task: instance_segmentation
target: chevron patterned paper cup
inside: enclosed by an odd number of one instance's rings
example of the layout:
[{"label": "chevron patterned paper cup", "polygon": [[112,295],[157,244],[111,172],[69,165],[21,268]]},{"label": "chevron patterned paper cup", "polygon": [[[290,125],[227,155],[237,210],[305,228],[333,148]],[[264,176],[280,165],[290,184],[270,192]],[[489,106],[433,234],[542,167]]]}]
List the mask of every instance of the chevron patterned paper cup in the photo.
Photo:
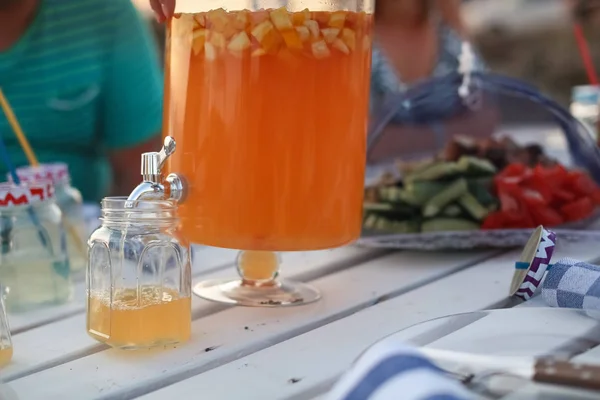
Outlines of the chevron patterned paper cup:
[{"label": "chevron patterned paper cup", "polygon": [[510,289],[510,295],[519,297],[524,300],[530,299],[541,283],[545,273],[548,268],[556,243],[556,234],[539,226],[534,232],[528,241],[522,253],[513,277]]}]

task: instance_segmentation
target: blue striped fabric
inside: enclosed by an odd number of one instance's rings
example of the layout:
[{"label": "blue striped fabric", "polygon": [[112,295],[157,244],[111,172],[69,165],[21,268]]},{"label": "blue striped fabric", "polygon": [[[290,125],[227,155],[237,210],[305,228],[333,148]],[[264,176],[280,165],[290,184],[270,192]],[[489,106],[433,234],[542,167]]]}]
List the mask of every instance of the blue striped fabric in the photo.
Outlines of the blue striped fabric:
[{"label": "blue striped fabric", "polygon": [[446,375],[430,361],[423,357],[417,350],[400,343],[388,341],[384,341],[372,347],[359,358],[352,368],[337,383],[332,390],[325,398],[331,400],[464,400],[477,398],[459,383]]},{"label": "blue striped fabric", "polygon": [[[108,152],[141,144],[160,132],[162,117],[162,75],[155,42],[146,23],[141,19],[130,0],[41,0],[36,16],[21,38],[11,47],[0,52],[0,86],[3,90],[41,162],[53,162],[60,161],[68,163],[74,184],[88,201],[96,201],[106,195],[110,182],[110,169],[107,157]],[[15,163],[24,166],[27,161],[5,117],[0,112],[0,132]],[[0,175],[5,176],[5,166],[0,164]]]}]

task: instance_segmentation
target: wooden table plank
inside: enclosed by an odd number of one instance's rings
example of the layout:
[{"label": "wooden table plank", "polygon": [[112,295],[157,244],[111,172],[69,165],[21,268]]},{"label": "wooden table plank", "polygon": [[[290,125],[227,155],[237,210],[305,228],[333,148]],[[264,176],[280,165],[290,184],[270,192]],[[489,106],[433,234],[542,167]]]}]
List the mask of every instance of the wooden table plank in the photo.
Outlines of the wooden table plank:
[{"label": "wooden table plank", "polygon": [[[85,284],[83,276],[80,276],[74,283],[74,290],[73,299],[71,302],[56,306],[44,307],[26,312],[10,314],[8,315],[12,333],[14,334],[23,332],[52,322],[67,318],[85,312]],[[236,251],[226,249],[214,248],[202,246],[194,246],[194,251],[196,255],[193,267],[193,272],[195,276],[201,274],[232,267],[235,261]]]},{"label": "wooden table plank", "polygon": [[[189,379],[142,397],[145,400],[156,400],[195,392],[209,394],[212,400],[238,398],[243,393],[254,393],[262,399],[309,399],[317,396],[328,388],[364,349],[383,337],[416,323],[440,316],[488,308],[507,302],[509,284],[513,273],[514,263],[521,251],[512,251],[390,300],[292,339]],[[591,261],[600,257],[600,250],[585,244],[563,244],[559,243],[554,259],[566,256],[574,256]],[[290,384],[290,378],[301,379],[296,383]],[[227,385],[226,382],[236,382],[235,386]]]},{"label": "wooden table plank", "polygon": [[[131,398],[215,367],[321,326],[354,313],[386,298],[391,298],[479,262],[497,251],[438,254],[403,252],[392,254],[316,280],[312,283],[323,291],[324,297],[320,302],[305,306],[285,309],[244,308],[236,307],[193,321],[193,336],[189,343],[167,351],[160,349],[144,352],[102,351],[80,359],[9,382],[19,395],[28,399],[61,399],[76,395],[80,398],[120,399]],[[212,399],[211,395],[202,395]]]},{"label": "wooden table plank", "polygon": [[[82,312],[72,317],[14,336],[13,341],[15,353],[12,363],[2,371],[8,380],[98,352],[107,348],[89,337],[85,331],[85,314]],[[381,250],[368,250],[350,246],[333,250],[288,253],[283,256],[283,262],[284,270],[295,278],[304,279],[312,279],[362,262],[371,260],[387,253]],[[223,310],[229,307],[208,302],[194,296],[192,303],[193,315],[196,319]],[[195,259],[200,271],[215,271],[211,266],[219,264],[211,258],[213,252],[204,252]],[[231,264],[210,274],[201,273],[196,280],[221,277],[234,276],[235,270]],[[69,335],[67,340],[62,339],[66,333]]]}]

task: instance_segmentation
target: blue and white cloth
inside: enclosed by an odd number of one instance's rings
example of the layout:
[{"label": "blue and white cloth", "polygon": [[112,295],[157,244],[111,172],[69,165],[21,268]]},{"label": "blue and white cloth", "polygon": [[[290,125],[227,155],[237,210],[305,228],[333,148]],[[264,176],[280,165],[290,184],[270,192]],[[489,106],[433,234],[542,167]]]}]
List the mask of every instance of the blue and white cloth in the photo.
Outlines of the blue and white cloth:
[{"label": "blue and white cloth", "polygon": [[564,258],[551,266],[547,273],[542,286],[541,295],[546,304],[552,307],[571,308],[575,308],[589,310],[600,310],[600,267],[595,265],[568,258]]},{"label": "blue and white cloth", "polygon": [[422,355],[416,349],[397,342],[383,341],[369,349],[358,359],[354,365],[337,383],[325,398],[327,400],[467,400],[476,399],[475,395],[470,392],[458,381],[450,377]]}]

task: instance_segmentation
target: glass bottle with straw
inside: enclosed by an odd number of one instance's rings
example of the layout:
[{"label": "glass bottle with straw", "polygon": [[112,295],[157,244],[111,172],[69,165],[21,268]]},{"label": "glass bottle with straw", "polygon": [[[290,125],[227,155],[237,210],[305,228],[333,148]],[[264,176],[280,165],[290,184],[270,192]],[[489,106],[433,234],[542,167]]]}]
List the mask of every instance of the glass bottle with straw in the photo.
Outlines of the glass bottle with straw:
[{"label": "glass bottle with straw", "polygon": [[[70,177],[68,166],[64,163],[51,163],[49,164],[41,164],[37,167],[21,167],[16,170],[17,174],[22,182],[33,182],[47,180],[53,183],[55,190],[55,197],[56,203],[62,211],[64,220],[66,222],[77,231],[77,235],[68,235],[67,240],[67,247],[70,260],[71,272],[84,272],[87,261],[85,248],[88,236],[86,223],[83,210],[82,197],[80,192],[70,184]],[[9,180],[12,179],[9,174]]]},{"label": "glass bottle with straw", "polygon": [[[0,105],[29,162],[31,167],[39,167],[39,162],[24,133],[10,105],[1,88],[0,89]],[[69,242],[74,248],[69,251],[76,251],[79,258],[85,259],[87,254],[85,246],[81,239],[81,234],[77,229],[67,218],[63,218],[63,224],[70,239]],[[11,172],[10,173],[14,182],[18,185],[20,180],[16,173]]]}]

